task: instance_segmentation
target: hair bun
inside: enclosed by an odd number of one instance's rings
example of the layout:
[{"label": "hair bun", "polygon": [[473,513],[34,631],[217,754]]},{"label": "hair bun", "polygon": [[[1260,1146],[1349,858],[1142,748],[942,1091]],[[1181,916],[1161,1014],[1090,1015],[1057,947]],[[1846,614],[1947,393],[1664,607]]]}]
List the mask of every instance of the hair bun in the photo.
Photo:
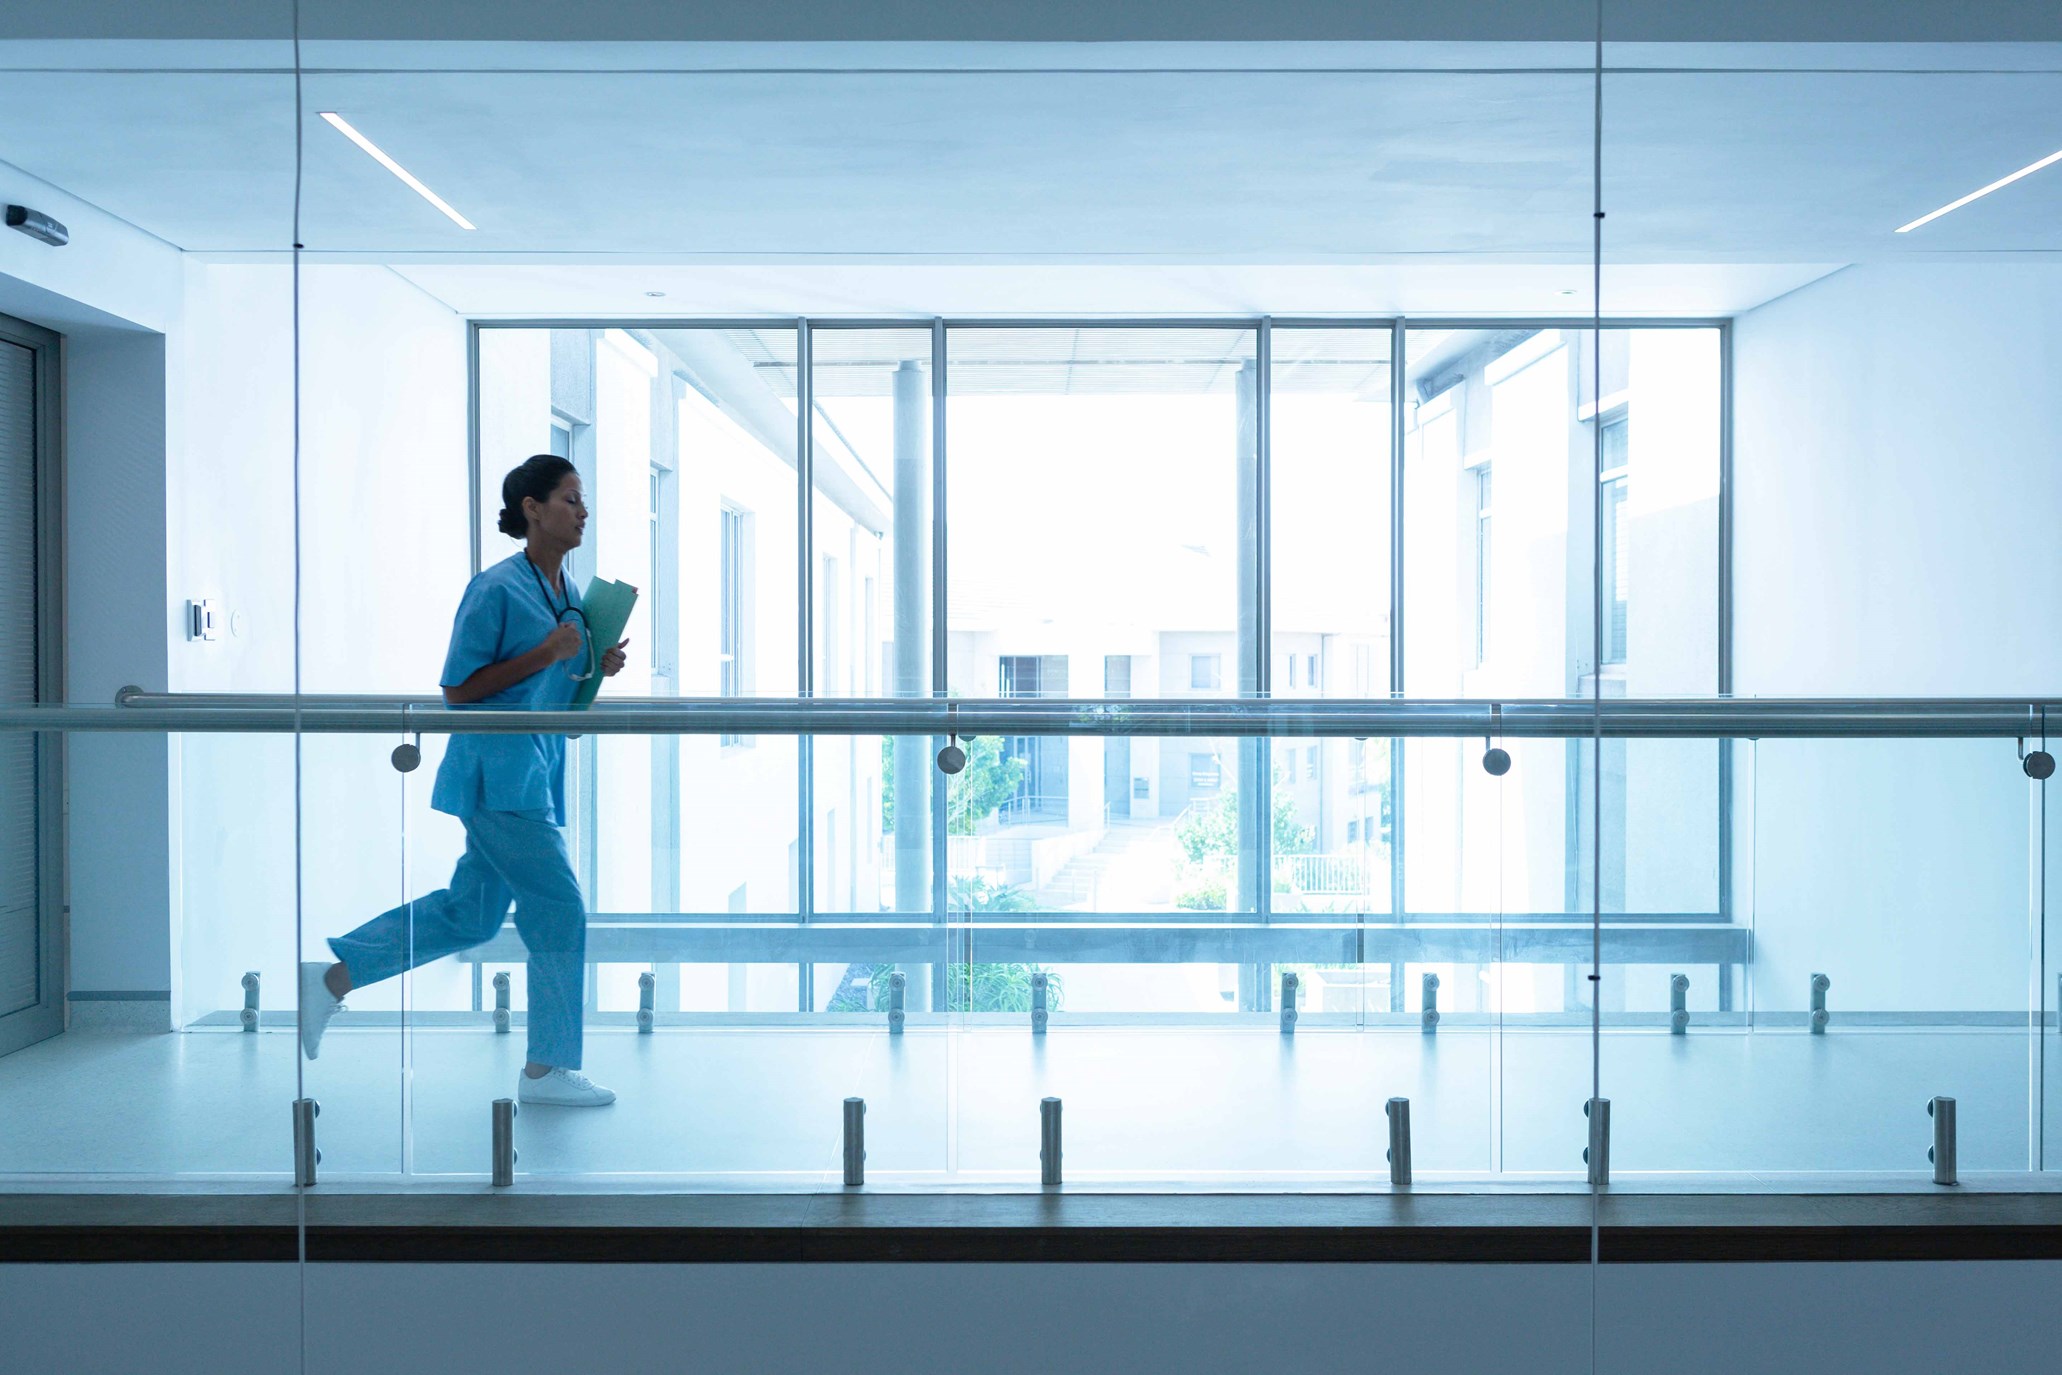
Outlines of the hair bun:
[{"label": "hair bun", "polygon": [[512,538],[523,538],[527,533],[527,518],[519,511],[504,507],[498,514],[497,527],[501,533]]}]

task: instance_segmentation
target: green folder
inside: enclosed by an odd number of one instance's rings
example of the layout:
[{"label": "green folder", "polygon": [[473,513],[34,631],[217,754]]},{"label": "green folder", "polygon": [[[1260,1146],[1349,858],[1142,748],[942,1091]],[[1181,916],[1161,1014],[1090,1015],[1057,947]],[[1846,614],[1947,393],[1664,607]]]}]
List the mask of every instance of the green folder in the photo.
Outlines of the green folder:
[{"label": "green folder", "polygon": [[571,705],[575,710],[592,704],[603,680],[599,667],[599,658],[621,640],[637,600],[638,590],[630,584],[596,577],[586,589],[582,605],[595,656],[596,670],[589,678],[577,684]]}]

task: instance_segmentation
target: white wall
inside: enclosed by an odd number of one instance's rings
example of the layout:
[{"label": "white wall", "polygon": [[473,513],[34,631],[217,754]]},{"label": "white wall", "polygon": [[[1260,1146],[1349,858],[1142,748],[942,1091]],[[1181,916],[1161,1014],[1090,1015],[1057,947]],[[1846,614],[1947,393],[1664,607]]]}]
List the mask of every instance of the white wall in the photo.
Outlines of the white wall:
[{"label": "white wall", "polygon": [[[464,323],[383,267],[311,267],[303,270],[301,476],[301,685],[306,692],[433,693],[458,598],[470,574]],[[295,960],[322,957],[322,943],[409,895],[440,887],[463,840],[456,823],[426,805],[442,741],[426,737],[424,767],[404,780],[387,760],[401,733],[390,736],[306,736],[301,771],[304,941],[294,944],[294,754],[290,737],[193,735],[182,738],[178,829],[183,877],[174,920],[182,942],[181,1018],[239,1003],[238,976],[258,969],[274,1007],[290,1001]],[[173,642],[171,677],[175,691],[286,692],[294,687],[294,513],[290,275],[282,267],[190,264],[180,353],[187,384],[180,398],[187,439],[170,458],[167,553],[174,599],[216,598],[234,629],[218,642]],[[399,1005],[397,984],[354,997],[368,1010]]]},{"label": "white wall", "polygon": [[[66,699],[103,706],[128,683],[162,691],[168,684],[167,646],[173,615],[165,600],[165,451],[177,406],[168,406],[167,332],[177,330],[181,309],[179,254],[173,247],[7,164],[0,163],[0,201],[30,205],[67,223],[72,243],[56,249],[15,233],[0,233],[0,310],[64,335],[66,514]],[[67,983],[74,1022],[164,1029],[174,956],[164,920],[175,878],[169,828],[174,755],[163,736],[78,736],[68,743],[69,930]]]},{"label": "white wall", "polygon": [[[78,328],[66,339],[66,697],[76,703],[107,706],[121,687],[132,684],[160,691],[168,686],[167,644],[174,612],[165,599],[166,348],[161,334]],[[78,735],[68,741],[69,991],[83,995],[72,1006],[81,1018],[164,1029],[173,975],[173,934],[163,915],[171,909],[176,862],[170,841],[177,752],[164,735]],[[144,1002],[102,1002],[93,994],[152,995]]]},{"label": "white wall", "polygon": [[2062,542],[2054,536],[2062,501],[2062,388],[2062,266],[1925,264],[1855,266],[1742,316],[1735,331],[1735,687],[1742,695],[2002,695],[2054,693],[2062,682],[2062,636],[2052,594],[2062,583]]},{"label": "white wall", "polygon": [[[2062,502],[2062,397],[2054,384],[2062,356],[2062,270],[2050,266],[1930,264],[1853,267],[1742,317],[1735,330],[1735,684],[1743,696],[2054,694],[2062,683],[2062,627],[2053,592],[2062,582],[2062,544],[2053,537]],[[1756,916],[1755,1000],[1760,1007],[1801,1007],[1811,971],[1830,975],[1833,1008],[2011,1011],[2028,1006],[2029,808],[2034,799],[2009,741],[1761,744],[1737,813],[1754,846],[1742,850],[1735,883]]]}]

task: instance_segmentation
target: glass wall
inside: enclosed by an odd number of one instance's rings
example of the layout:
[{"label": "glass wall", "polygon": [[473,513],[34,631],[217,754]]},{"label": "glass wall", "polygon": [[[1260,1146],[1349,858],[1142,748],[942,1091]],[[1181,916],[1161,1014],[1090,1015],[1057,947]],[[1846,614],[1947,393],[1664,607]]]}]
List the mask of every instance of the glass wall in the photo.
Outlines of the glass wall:
[{"label": "glass wall", "polygon": [[[942,314],[876,283],[715,272],[658,282],[684,235],[662,215],[624,216],[592,276],[547,268],[554,226],[500,197],[486,171],[536,157],[563,206],[634,143],[568,157],[550,110],[714,99],[709,73],[479,72],[475,106],[418,64],[311,65],[298,96],[275,66],[222,78],[267,115],[195,150],[226,177],[246,147],[283,160],[299,130],[300,222],[283,171],[244,243],[137,202],[163,243],[197,244],[115,333],[156,340],[153,510],[134,515],[92,378],[124,344],[79,325],[72,503],[79,663],[9,679],[10,705],[102,705],[128,681],[197,711],[351,698],[369,717],[166,721],[161,731],[66,741],[67,797],[51,800],[52,740],[12,750],[0,1017],[182,1034],[104,1051],[164,1089],[160,1129],[103,1132],[62,1037],[8,1035],[0,1076],[44,1124],[0,1143],[9,1172],[280,1174],[283,1104],[322,1099],[328,1170],[377,1178],[479,1173],[485,1105],[512,1092],[549,999],[511,902],[451,938],[432,904],[469,844],[438,783],[452,754],[496,735],[435,719],[468,584],[501,569],[558,620],[611,586],[636,592],[627,621],[567,676],[606,679],[591,715],[537,734],[563,778],[562,838],[584,921],[569,994],[628,1130],[540,1133],[525,1170],[814,1179],[836,1154],[827,1102],[871,1084],[891,1168],[914,1180],[1024,1173],[1023,1104],[1063,1086],[1082,1108],[1081,1168],[1114,1179],[1380,1177],[1385,1098],[1411,1097],[1428,1174],[1578,1176],[1583,1099],[1616,1099],[1621,1172],[1920,1171],[1906,1118],[1936,1092],[1958,1095],[1971,1170],[2045,1168],[2053,1011],[2044,785],[2022,772],[2052,680],[2049,586],[2051,278],[2041,171],[1952,202],[2046,153],[2003,136],[2052,104],[2052,72],[1856,71],[1651,65],[1630,48],[1598,75],[1531,58],[1513,68],[1307,74],[1289,122],[1319,130],[1325,98],[1447,140],[1374,169],[1387,243],[1400,276],[1171,285],[1167,274],[918,280]],[[500,531],[506,474],[534,454],[571,466],[581,524],[556,586]],[[289,1032],[343,939],[386,912],[414,968],[376,970],[298,1064]],[[1822,730],[1655,720],[1685,700],[1936,701],[1894,729],[1858,712]],[[1845,171],[1848,142],[1909,119],[1916,91],[1965,114],[1914,152]],[[763,1095],[750,1133],[698,1137],[641,1107]],[[1172,108],[1282,117],[1226,72],[1187,72]],[[9,428],[11,546],[51,480]],[[1282,1112],[1242,1136],[1243,1079],[1290,1073]],[[1352,218],[1253,251],[1335,264]],[[2026,719],[1965,729],[1937,701],[2004,693]],[[1234,730],[1127,712],[1285,709]],[[879,714],[905,703],[998,709],[979,726]],[[454,219],[367,153],[368,144],[447,191]],[[1130,72],[1103,72],[1065,89],[1136,98]],[[47,657],[48,628],[15,612],[4,631]],[[1128,291],[1195,307],[1127,319]],[[1348,702],[1369,712],[1346,726],[1293,714]],[[56,939],[72,959],[57,993],[42,964]],[[40,366],[0,349],[15,395]],[[502,143],[456,109],[507,118]],[[1740,170],[1767,151],[1774,191]]]},{"label": "glass wall", "polygon": [[[2049,708],[2059,706],[2057,392],[2062,32],[1995,42],[1985,12],[1854,35],[1863,14],[1699,15],[1701,42],[1613,6],[1462,42],[1366,31],[1118,49],[1055,30],[1049,51],[846,39],[726,45],[580,27],[427,44],[314,0],[216,9],[207,34],[44,7],[37,37],[0,36],[0,191],[71,224],[0,241],[0,710],[0,1191],[220,1192],[295,1221],[306,1356],[352,1296],[308,1193],[574,1191],[844,1189],[849,1099],[865,1103],[865,1181],[891,1190],[1033,1188],[1044,1099],[1065,1103],[1065,1182],[1100,1190],[1463,1190],[1924,1191],[1954,1171],[1928,1154],[1947,1099],[1968,1190],[2045,1188],[2062,1122],[2062,937],[2050,931]],[[1591,1349],[1618,1360],[1606,1290]],[[539,456],[550,486],[503,489]]]}]

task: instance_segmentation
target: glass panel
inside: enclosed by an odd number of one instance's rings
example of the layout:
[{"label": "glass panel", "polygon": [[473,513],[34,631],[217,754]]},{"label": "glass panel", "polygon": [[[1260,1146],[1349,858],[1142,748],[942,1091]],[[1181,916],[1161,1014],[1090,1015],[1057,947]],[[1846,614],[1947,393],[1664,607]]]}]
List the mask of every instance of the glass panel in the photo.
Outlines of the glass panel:
[{"label": "glass panel", "polygon": [[[1740,1059],[1715,1105],[1734,1116],[1738,1155],[1719,1168],[1926,1171],[1928,1099],[1942,1094],[1958,1100],[1960,1164],[1965,1172],[2028,1168],[2030,1059],[2038,1049],[2029,1035],[2029,793],[2010,741],[1818,741],[1764,740],[1741,753],[1752,776],[1738,786],[1751,803],[1751,855],[1743,856],[1754,931],[1749,1030],[1722,1052]],[[1823,1028],[1813,1034],[1815,975],[1825,975]]]},{"label": "glass panel", "polygon": [[[394,1175],[406,1170],[411,1023],[424,993],[439,989],[446,970],[399,978],[418,955],[440,939],[447,924],[418,900],[427,895],[412,890],[406,791],[417,781],[396,772],[388,754],[402,738],[308,733],[301,739],[301,948],[297,970],[321,977],[323,992],[296,982],[303,1020],[321,1029],[314,1057],[303,1060],[300,1090],[322,1107],[316,1132],[324,1173]],[[345,1006],[330,1016],[330,993],[342,992]],[[351,798],[349,807],[322,806],[322,799]]]},{"label": "glass panel", "polygon": [[[1390,689],[1391,359],[1391,329],[1276,328],[1270,332],[1270,693],[1274,698],[1386,696]],[[1273,811],[1270,909],[1276,920],[1301,921],[1320,913],[1360,922],[1393,911],[1391,742],[1382,738],[1273,741],[1269,772]],[[1391,1011],[1396,974],[1387,963],[1355,959],[1284,967],[1271,982],[1280,996],[1280,973],[1296,973],[1300,1006],[1317,1018]]]},{"label": "glass panel", "polygon": [[[1984,46],[1930,43],[1854,72],[1785,44],[1761,71],[1653,71],[1631,47],[1612,50],[1606,112],[1605,302],[1613,311],[1720,309],[1727,315],[1729,675],[1720,683],[1642,677],[1653,621],[1643,613],[1657,546],[1674,547],[1692,508],[1653,512],[1653,460],[1676,443],[1649,444],[1636,345],[1622,509],[1604,459],[1606,613],[1625,586],[1628,696],[1717,689],[1764,697],[1984,697],[2049,690],[2055,677],[2053,622],[1999,593],[2051,579],[2047,526],[2062,486],[2042,452],[2054,432],[2050,323],[2062,284],[2044,252],[2056,246],[2051,135],[2028,132],[2062,92],[2049,42],[2015,71],[1955,70]],[[1688,1042],[1647,1046],[1672,1072],[1635,1073],[1639,1036],[1618,1037],[1617,1165],[1637,1168],[1924,1172],[1929,1097],[1957,1095],[1961,1170],[2024,1170],[2038,1156],[2044,1064],[2026,1026],[2056,995],[2041,956],[2039,834],[2009,741],[1767,740],[1732,747],[1727,874],[1732,921],[1754,926],[1738,1026],[1707,1023],[1705,971],[1691,970]],[[1825,1034],[1809,1032],[1813,974],[1828,978]],[[1853,194],[1815,200],[1783,189],[1839,183]],[[1632,529],[1609,539],[1614,513]]]},{"label": "glass panel", "polygon": [[[1721,365],[1718,329],[1609,329],[1602,334],[1602,376],[1591,376],[1596,343],[1587,329],[1412,330],[1406,418],[1406,659],[1412,696],[1587,696],[1597,651],[1590,634],[1594,520],[1603,520],[1603,696],[1703,694],[1717,689]],[[1603,469],[1598,469],[1598,415],[1602,416]]]},{"label": "glass panel", "polygon": [[[837,698],[932,695],[932,333],[921,329],[875,330],[823,328],[812,331],[813,392],[814,687],[817,695]],[[944,743],[923,738],[823,737],[812,743],[815,911],[830,914],[899,912],[931,914],[933,756]],[[984,747],[969,743],[977,768],[988,762]]]},{"label": "glass panel", "polygon": [[[1187,329],[955,329],[948,337],[950,686],[965,695],[1100,696],[1108,658],[1129,655],[1131,692],[1155,682],[1164,695],[1233,695],[1254,691],[1254,588],[1249,576],[1257,531],[1256,365],[1251,331]],[[1102,775],[1092,769],[1073,790],[1098,799]]]},{"label": "glass panel", "polygon": [[[1391,970],[1391,1024],[1403,1032],[1421,1030],[1428,1010],[1436,1011],[1437,1059],[1428,1061],[1430,1104],[1413,1107],[1413,1125],[1424,1132],[1438,1115],[1464,1114],[1469,1134],[1448,1140],[1446,1158],[1418,1151],[1419,1164],[1431,1170],[1563,1173],[1579,1169],[1579,1107],[1587,1091],[1588,1018],[1577,1013],[1589,947],[1588,912],[1577,908],[1568,826],[1570,766],[1583,742],[1507,739],[1492,742],[1509,756],[1505,773],[1491,774],[1482,742],[1413,738],[1403,742],[1404,888],[1408,912]],[[1579,1068],[1583,1084],[1571,1097],[1568,1087]]]},{"label": "glass panel", "polygon": [[[1253,566],[1257,488],[1254,337],[1247,330],[957,329],[949,336],[951,563],[948,682],[968,697],[1102,697],[1112,693],[1171,697],[1245,694],[1257,690]],[[1257,829],[1239,842],[1237,799],[1261,797],[1262,755],[1257,742],[1027,737],[978,744],[978,761],[955,783],[949,871],[955,881],[1021,889],[1031,911],[1254,911],[1259,871]],[[1184,869],[1166,861],[1184,831],[1220,836],[1232,849],[1199,837]],[[1055,562],[1056,539],[1070,552]]]},{"label": "glass panel", "polygon": [[[0,1175],[254,1176],[278,1181],[290,1177],[286,1106],[294,1096],[291,805],[245,811],[236,800],[256,795],[291,799],[292,740],[282,736],[108,734],[67,737],[71,829],[77,841],[111,857],[168,845],[161,797],[153,826],[149,791],[172,776],[185,825],[172,864],[158,870],[158,891],[140,863],[77,866],[71,881],[73,993],[70,1029],[0,1056],[0,1104],[9,1126],[0,1136]],[[113,985],[126,965],[131,983],[148,983],[154,961],[172,960],[165,977],[177,993],[156,997],[147,989],[96,989],[82,982],[84,969]],[[182,944],[169,946],[166,911],[185,918]],[[257,1010],[247,1035],[241,1014],[255,992]]]},{"label": "glass panel", "polygon": [[1275,328],[1271,333],[1271,693],[1282,696],[1368,697],[1389,692],[1390,488],[1391,417],[1390,329]]}]

